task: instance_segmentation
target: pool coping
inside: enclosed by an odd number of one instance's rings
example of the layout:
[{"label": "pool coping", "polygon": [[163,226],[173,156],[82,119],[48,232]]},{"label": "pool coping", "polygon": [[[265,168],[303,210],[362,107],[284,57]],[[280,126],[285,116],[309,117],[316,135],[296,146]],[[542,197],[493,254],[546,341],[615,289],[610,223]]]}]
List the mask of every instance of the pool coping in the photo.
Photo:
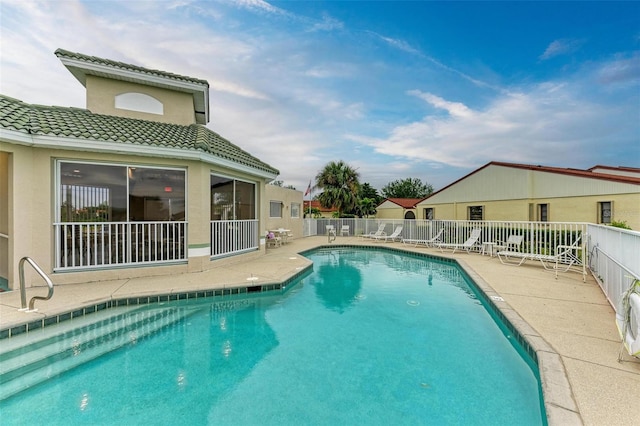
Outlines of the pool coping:
[{"label": "pool coping", "polygon": [[[329,244],[325,243],[296,252],[301,256],[310,251],[325,248],[367,248],[413,255],[456,264],[474,284],[483,300],[514,334],[522,346],[529,354],[537,366],[540,380],[548,425],[582,425],[583,421],[581,416],[561,357],[545,339],[532,327],[474,270],[464,260],[440,255],[410,250],[403,247],[394,247],[366,244]],[[258,284],[230,285],[223,288],[200,289],[193,291],[174,291],[167,293],[159,293],[153,290],[134,296],[117,298],[110,295],[57,313],[52,313],[37,320],[31,320],[13,324],[0,330],[0,340],[32,331],[70,319],[115,307],[141,305],[158,302],[177,300],[269,292],[286,291],[287,285],[310,271],[314,264],[311,263],[287,275],[284,279]]]}]

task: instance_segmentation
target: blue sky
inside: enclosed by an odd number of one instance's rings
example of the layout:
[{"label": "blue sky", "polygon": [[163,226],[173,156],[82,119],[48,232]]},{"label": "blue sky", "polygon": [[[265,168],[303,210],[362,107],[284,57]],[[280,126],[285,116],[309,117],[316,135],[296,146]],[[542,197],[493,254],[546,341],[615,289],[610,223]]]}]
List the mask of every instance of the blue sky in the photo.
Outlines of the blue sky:
[{"label": "blue sky", "polygon": [[312,177],[329,161],[343,160],[359,171],[362,180],[379,189],[395,179],[420,178],[437,190],[492,160],[575,168],[603,165],[640,167],[640,2],[491,2],[361,1],[98,1],[63,0],[59,1],[0,0],[0,93],[34,104],[85,107],[84,90],[52,53],[59,48],[204,79],[210,83],[211,122],[207,126],[282,172],[278,179],[303,191]]}]

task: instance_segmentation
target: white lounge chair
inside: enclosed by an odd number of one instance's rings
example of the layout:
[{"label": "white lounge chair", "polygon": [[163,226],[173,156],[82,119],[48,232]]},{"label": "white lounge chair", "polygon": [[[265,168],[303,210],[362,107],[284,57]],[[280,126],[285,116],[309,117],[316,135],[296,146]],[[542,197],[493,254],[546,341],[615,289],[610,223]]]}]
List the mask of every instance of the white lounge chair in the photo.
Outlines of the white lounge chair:
[{"label": "white lounge chair", "polygon": [[401,242],[402,238],[401,234],[404,226],[400,225],[395,228],[395,229],[393,233],[389,235],[383,235],[370,237],[373,239],[377,241],[382,241],[386,242],[389,241],[393,241],[397,240]]},{"label": "white lounge chair", "polygon": [[452,253],[455,253],[456,250],[463,250],[469,253],[472,248],[476,245],[481,235],[482,230],[478,228],[474,228],[471,232],[470,236],[465,242],[461,244],[451,243],[440,243],[436,244],[442,252],[444,248],[451,248],[453,249]]},{"label": "white lounge chair", "polygon": [[350,232],[350,226],[348,225],[342,225],[341,230],[340,232],[341,236],[347,235],[348,236]]},{"label": "white lounge chair", "polygon": [[580,236],[570,245],[559,245],[556,247],[555,254],[530,253],[517,251],[506,250],[498,251],[497,255],[501,263],[509,265],[520,266],[528,260],[539,260],[546,270],[553,270],[557,280],[558,272],[566,272],[573,266],[582,266],[583,281],[586,281],[586,267],[579,256],[578,251],[583,251],[583,249]]},{"label": "white lounge chair", "polygon": [[380,223],[377,231],[373,232],[371,232],[368,234],[363,234],[362,237],[365,238],[373,238],[381,236],[386,235],[384,231],[386,224],[384,223]]},{"label": "white lounge chair", "polygon": [[424,245],[427,247],[432,247],[439,243],[442,243],[441,237],[444,231],[444,228],[441,228],[435,236],[430,239],[402,239],[403,244],[414,245],[415,248],[419,245]]}]

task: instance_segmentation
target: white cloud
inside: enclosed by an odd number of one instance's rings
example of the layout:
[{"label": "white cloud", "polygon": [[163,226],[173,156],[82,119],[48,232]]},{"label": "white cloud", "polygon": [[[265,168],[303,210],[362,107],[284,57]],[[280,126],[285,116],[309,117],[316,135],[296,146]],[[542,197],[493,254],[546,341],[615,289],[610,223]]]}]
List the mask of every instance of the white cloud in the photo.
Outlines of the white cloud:
[{"label": "white cloud", "polygon": [[598,141],[606,139],[619,112],[581,99],[573,91],[577,88],[561,84],[540,84],[525,92],[499,96],[484,108],[474,110],[459,102],[451,102],[429,93],[425,93],[415,90],[409,93],[437,108],[446,111],[446,115],[428,115],[422,120],[394,127],[385,138],[371,138],[351,135],[350,139],[373,147],[377,153],[414,161],[437,162],[453,166],[467,168],[476,167],[493,160],[501,161],[548,164],[558,162],[570,163],[591,155],[590,150],[598,147]]},{"label": "white cloud", "polygon": [[582,40],[572,39],[559,39],[550,43],[543,54],[538,58],[542,60],[546,60],[557,56],[570,54],[576,51],[581,47],[584,42]]},{"label": "white cloud", "polygon": [[336,19],[331,17],[325,13],[322,17],[322,21],[314,23],[310,31],[328,31],[339,30],[344,28],[344,23]]},{"label": "white cloud", "polygon": [[598,79],[601,83],[608,84],[623,84],[627,83],[638,84],[640,81],[640,54],[636,53],[631,58],[618,58],[606,64],[599,69],[598,74]]}]

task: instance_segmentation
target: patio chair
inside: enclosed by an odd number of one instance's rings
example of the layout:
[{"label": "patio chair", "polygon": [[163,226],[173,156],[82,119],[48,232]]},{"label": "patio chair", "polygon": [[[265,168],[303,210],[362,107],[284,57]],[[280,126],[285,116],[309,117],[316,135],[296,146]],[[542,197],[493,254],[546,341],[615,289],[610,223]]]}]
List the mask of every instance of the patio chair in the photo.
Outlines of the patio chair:
[{"label": "patio chair", "polygon": [[386,224],[384,223],[380,223],[377,231],[373,232],[371,232],[368,234],[364,234],[363,233],[362,238],[373,238],[381,236],[386,235],[384,231]]},{"label": "patio chair", "polygon": [[416,247],[421,244],[427,247],[433,247],[438,243],[442,243],[441,237],[444,231],[444,228],[441,228],[435,236],[429,239],[402,239],[403,244],[412,244]]},{"label": "patio chair", "polygon": [[496,251],[518,251],[519,248],[523,241],[524,237],[523,235],[517,235],[513,234],[508,237],[506,241],[497,241],[494,247]]},{"label": "patio chair", "polygon": [[439,243],[435,245],[443,252],[445,248],[453,248],[452,255],[457,250],[463,250],[469,253],[472,248],[476,245],[481,235],[482,230],[478,228],[474,228],[471,232],[470,236],[465,242],[461,244],[455,243]]},{"label": "patio chair", "polygon": [[350,233],[350,226],[348,225],[342,225],[341,230],[340,232],[341,236],[347,235],[347,237]]},{"label": "patio chair", "polygon": [[282,242],[281,237],[277,236],[272,232],[268,232],[266,238],[266,243],[267,247],[277,247],[281,246]]},{"label": "patio chair", "polygon": [[498,257],[503,264],[508,265],[520,266],[528,260],[539,260],[546,270],[554,270],[556,280],[559,272],[566,272],[573,266],[582,266],[583,281],[586,281],[586,271],[585,266],[579,256],[578,251],[584,250],[581,241],[581,237],[578,237],[571,245],[560,245],[556,246],[555,254],[546,254],[505,250],[497,252]]},{"label": "patio chair", "polygon": [[326,234],[328,235],[333,234],[334,236],[336,232],[335,229],[334,225],[327,225],[325,226]]},{"label": "patio chair", "polygon": [[400,225],[398,226],[397,226],[392,234],[388,235],[372,236],[371,238],[377,241],[385,241],[383,242],[399,240],[400,241],[402,240],[402,236],[400,234],[402,233],[403,227],[404,226]]}]

